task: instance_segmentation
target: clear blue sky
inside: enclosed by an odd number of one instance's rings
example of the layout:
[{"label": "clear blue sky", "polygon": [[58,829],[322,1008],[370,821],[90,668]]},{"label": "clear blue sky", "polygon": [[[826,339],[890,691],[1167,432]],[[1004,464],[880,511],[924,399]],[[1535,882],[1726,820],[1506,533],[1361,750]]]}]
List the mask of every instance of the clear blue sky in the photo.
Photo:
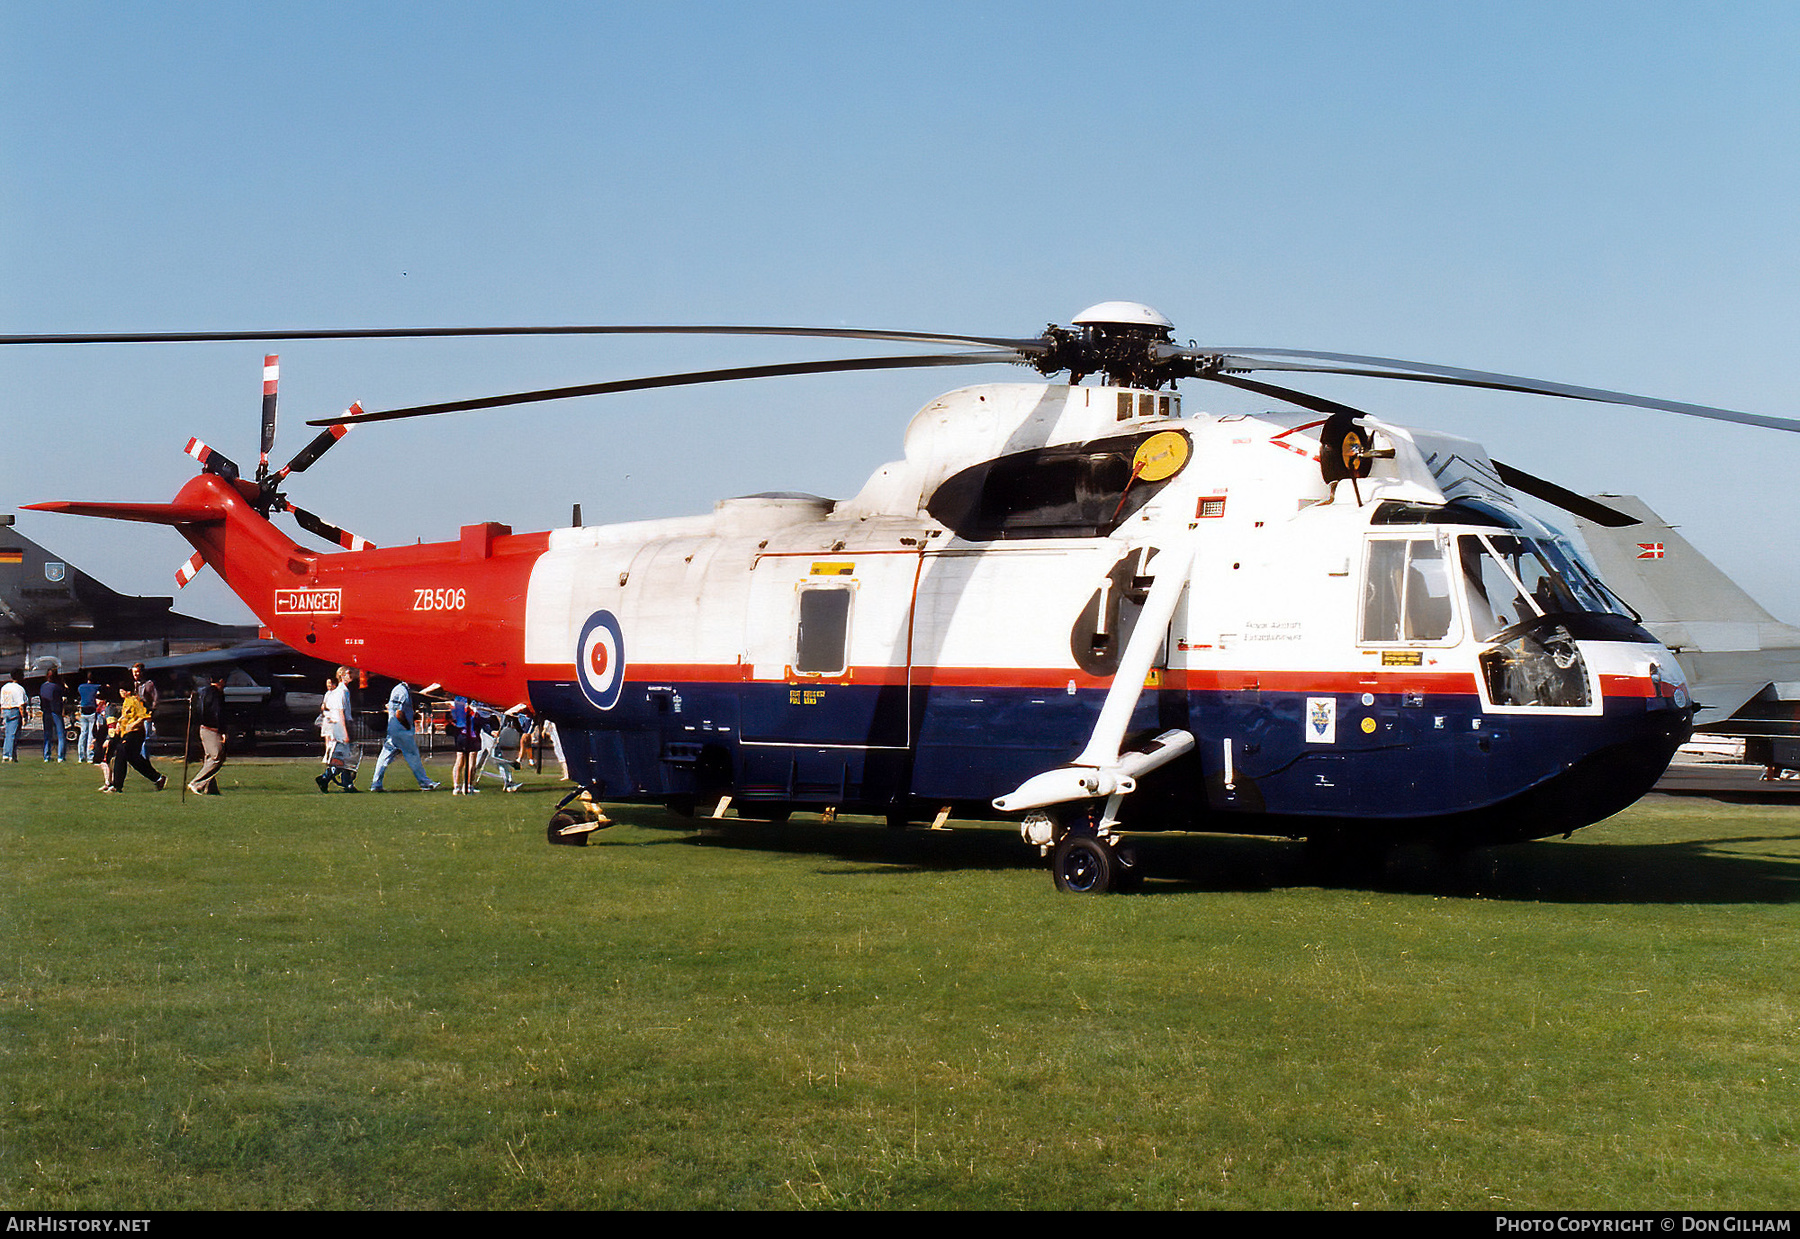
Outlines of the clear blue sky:
[{"label": "clear blue sky", "polygon": [[[1800,324],[1800,7],[1791,3],[723,4],[55,4],[0,2],[0,332],[583,322],[768,322],[1029,334],[1106,298],[1148,301],[1200,342],[1366,351],[1800,417],[1790,371]],[[590,521],[702,511],[722,495],[784,488],[845,496],[892,456],[910,413],[947,385],[1028,375],[1002,369],[802,379],[641,395],[361,429],[291,489],[297,501],[382,544],[451,536],[463,522],[495,518],[523,530],[564,523],[575,501]],[[1639,492],[1782,618],[1800,621],[1800,436],[1555,401],[1343,380],[1317,389],[1383,415],[1479,437],[1497,457],[1574,488]],[[180,451],[190,433],[253,462],[262,346],[217,345],[0,352],[0,511],[47,498],[168,499],[194,468]],[[659,341],[291,344],[283,354],[283,460],[303,442],[303,417],[639,374],[818,355],[806,342]],[[19,528],[123,590],[166,594],[187,547],[168,531],[25,513]],[[180,605],[222,619],[246,614],[208,575]],[[1188,409],[1260,407],[1190,383]]]}]

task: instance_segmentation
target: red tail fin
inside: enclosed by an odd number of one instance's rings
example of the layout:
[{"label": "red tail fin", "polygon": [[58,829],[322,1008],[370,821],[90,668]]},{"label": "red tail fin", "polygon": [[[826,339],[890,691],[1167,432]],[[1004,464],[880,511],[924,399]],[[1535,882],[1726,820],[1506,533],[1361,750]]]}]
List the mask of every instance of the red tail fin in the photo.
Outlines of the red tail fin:
[{"label": "red tail fin", "polygon": [[64,501],[26,505],[33,510],[169,525],[175,528],[255,611],[265,605],[271,585],[306,578],[319,557],[288,539],[251,505],[234,485],[214,474],[202,474],[190,480],[172,502],[166,504]]}]

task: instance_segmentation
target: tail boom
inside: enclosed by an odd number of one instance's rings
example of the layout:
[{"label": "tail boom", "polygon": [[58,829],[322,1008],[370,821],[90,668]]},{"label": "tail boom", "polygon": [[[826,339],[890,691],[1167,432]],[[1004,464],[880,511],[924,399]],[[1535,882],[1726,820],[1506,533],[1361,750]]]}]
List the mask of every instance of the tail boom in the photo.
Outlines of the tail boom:
[{"label": "tail boom", "polygon": [[548,546],[548,533],[514,535],[502,525],[469,526],[458,541],[345,552],[310,552],[286,536],[249,502],[238,486],[212,473],[191,478],[172,503],[59,502],[30,505],[37,510],[168,525],[182,535],[278,640],[306,654],[414,682],[438,681],[453,691],[494,702],[524,700],[523,640],[525,601],[532,566]]}]

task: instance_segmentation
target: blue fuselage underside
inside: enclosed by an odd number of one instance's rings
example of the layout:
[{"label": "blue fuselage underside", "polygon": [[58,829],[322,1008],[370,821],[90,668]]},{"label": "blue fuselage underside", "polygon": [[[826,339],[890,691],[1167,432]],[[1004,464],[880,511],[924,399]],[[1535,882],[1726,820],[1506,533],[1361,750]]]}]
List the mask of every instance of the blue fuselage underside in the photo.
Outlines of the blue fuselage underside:
[{"label": "blue fuselage underside", "polygon": [[[630,684],[611,711],[596,710],[571,683],[533,683],[533,706],[555,722],[574,778],[606,801],[669,801],[729,793],[738,799],[888,813],[911,802],[979,809],[1039,773],[1071,761],[1093,730],[1105,692],[1023,688],[687,683]],[[1256,813],[1295,818],[1400,822],[1490,812],[1579,771],[1582,797],[1612,813],[1648,790],[1688,731],[1687,715],[1658,698],[1608,698],[1600,715],[1569,711],[1493,712],[1469,694],[1336,694],[1332,735],[1309,742],[1309,705],[1330,694],[1255,691],[1145,691],[1131,722],[1134,735],[1183,728],[1196,736],[1196,751],[1165,774],[1163,803],[1177,820],[1133,822],[1137,828],[1255,829],[1243,824],[1209,827],[1198,819],[1212,813]]]}]

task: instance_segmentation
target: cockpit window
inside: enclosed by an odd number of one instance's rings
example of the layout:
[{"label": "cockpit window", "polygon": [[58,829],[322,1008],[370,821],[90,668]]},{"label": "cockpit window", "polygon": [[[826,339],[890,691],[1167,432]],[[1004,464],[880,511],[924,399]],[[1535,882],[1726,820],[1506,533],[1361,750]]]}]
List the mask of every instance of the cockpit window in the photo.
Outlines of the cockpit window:
[{"label": "cockpit window", "polygon": [[[1458,553],[1474,636],[1488,645],[1479,653],[1484,696],[1493,708],[1527,710],[1599,709],[1597,690],[1575,634],[1595,629],[1594,615],[1614,613],[1601,586],[1555,540],[1496,533],[1458,536]],[[1609,639],[1622,639],[1615,622],[1605,628]]]},{"label": "cockpit window", "polygon": [[1435,539],[1376,538],[1370,541],[1365,585],[1361,640],[1366,643],[1443,641],[1448,635],[1452,624],[1451,577],[1440,546]]},{"label": "cockpit window", "polygon": [[[1535,617],[1539,613],[1527,599],[1528,591],[1520,580],[1503,566],[1504,556],[1495,553],[1483,538],[1467,535],[1459,538],[1460,560],[1468,587],[1472,629],[1477,640],[1487,640],[1499,631]],[[1517,538],[1505,538],[1505,542],[1518,542]]]},{"label": "cockpit window", "polygon": [[1513,536],[1494,535],[1487,539],[1488,544],[1503,560],[1513,576],[1524,587],[1540,614],[1559,614],[1581,609],[1568,585],[1550,564],[1535,541]]},{"label": "cockpit window", "polygon": [[1600,613],[1607,612],[1623,616],[1629,613],[1580,560],[1571,547],[1559,540],[1540,543],[1541,548],[1563,578],[1582,610]]},{"label": "cockpit window", "polygon": [[1485,641],[1501,630],[1542,616],[1576,613],[1617,613],[1602,589],[1564,549],[1553,542],[1511,535],[1484,535],[1462,535],[1458,540],[1461,565],[1468,588],[1472,627],[1477,638]]}]

